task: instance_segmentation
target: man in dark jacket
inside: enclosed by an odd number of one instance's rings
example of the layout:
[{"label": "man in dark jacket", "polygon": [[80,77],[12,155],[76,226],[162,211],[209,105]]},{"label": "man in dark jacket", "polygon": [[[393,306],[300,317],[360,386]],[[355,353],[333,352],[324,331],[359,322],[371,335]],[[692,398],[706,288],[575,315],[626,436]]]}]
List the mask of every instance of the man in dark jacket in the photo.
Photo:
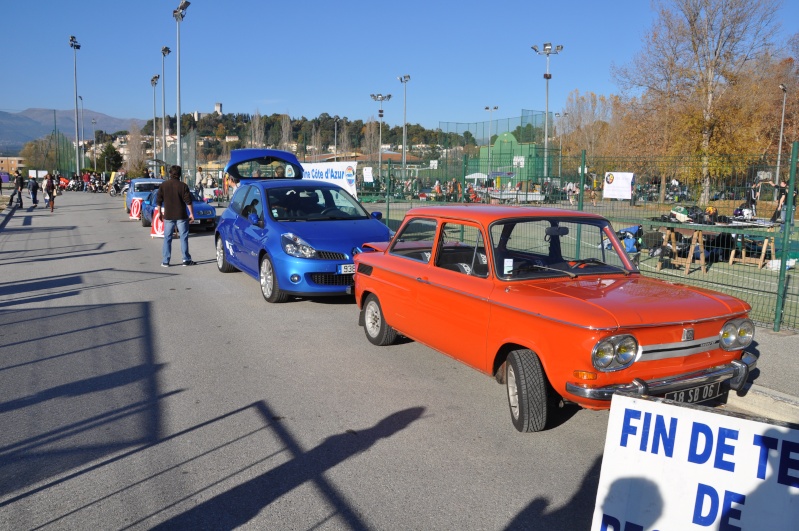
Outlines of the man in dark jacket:
[{"label": "man in dark jacket", "polygon": [[195,265],[189,253],[188,237],[190,221],[194,221],[192,198],[188,185],[180,180],[182,173],[182,167],[173,164],[169,171],[170,178],[160,185],[156,198],[156,208],[160,208],[161,216],[164,221],[164,235],[162,267],[170,267],[172,237],[176,226],[180,237],[183,266]]},{"label": "man in dark jacket", "polygon": [[7,205],[9,207],[11,206],[15,195],[17,199],[17,208],[23,208],[22,197],[23,189],[25,186],[24,178],[19,170],[16,170],[13,192],[9,198]]}]

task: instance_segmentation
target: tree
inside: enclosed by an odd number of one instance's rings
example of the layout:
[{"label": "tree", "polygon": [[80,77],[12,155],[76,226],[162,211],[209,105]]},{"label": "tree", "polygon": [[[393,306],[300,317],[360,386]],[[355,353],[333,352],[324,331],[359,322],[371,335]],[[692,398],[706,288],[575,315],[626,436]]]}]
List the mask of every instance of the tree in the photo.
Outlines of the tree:
[{"label": "tree", "polygon": [[128,154],[126,162],[126,168],[129,175],[134,176],[142,176],[147,167],[144,140],[138,128],[131,126],[131,132],[128,137]]},{"label": "tree", "polygon": [[290,150],[290,146],[292,135],[291,121],[288,114],[283,114],[281,117],[281,126],[280,149],[285,150]]},{"label": "tree", "polygon": [[616,70],[616,77],[625,87],[653,93],[658,96],[649,100],[667,111],[672,103],[680,102],[681,113],[698,117],[698,150],[703,158],[702,166],[703,202],[708,202],[710,194],[710,156],[713,152],[713,141],[720,123],[720,112],[736,80],[746,67],[772,47],[771,37],[776,27],[777,0],[670,0],[657,2],[659,14],[645,40],[645,47],[635,58],[631,67]]},{"label": "tree", "polygon": [[123,165],[123,158],[121,154],[113,145],[110,141],[104,145],[102,149],[98,154],[98,168],[108,169],[108,171],[118,171]]},{"label": "tree", "polygon": [[263,147],[265,143],[265,133],[263,121],[260,113],[257,109],[256,112],[252,117],[250,124],[252,139],[252,147]]}]

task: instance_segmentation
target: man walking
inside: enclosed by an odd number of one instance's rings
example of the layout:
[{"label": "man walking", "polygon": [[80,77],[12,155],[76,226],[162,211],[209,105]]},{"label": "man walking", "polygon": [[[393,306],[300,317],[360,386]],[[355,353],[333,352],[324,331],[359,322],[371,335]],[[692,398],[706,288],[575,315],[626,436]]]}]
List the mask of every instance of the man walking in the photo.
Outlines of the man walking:
[{"label": "man walking", "polygon": [[19,170],[16,170],[13,192],[9,198],[7,205],[9,207],[11,206],[15,196],[16,196],[17,202],[16,206],[21,209],[23,206],[22,197],[23,189],[25,185],[23,176]]},{"label": "man walking", "polygon": [[181,166],[173,165],[169,171],[170,178],[160,185],[156,199],[156,208],[161,209],[162,218],[164,222],[164,235],[162,267],[169,267],[170,263],[173,234],[176,226],[179,234],[182,256],[182,266],[195,265],[190,256],[188,242],[189,222],[194,220],[192,198],[188,185],[181,181],[182,170]]}]

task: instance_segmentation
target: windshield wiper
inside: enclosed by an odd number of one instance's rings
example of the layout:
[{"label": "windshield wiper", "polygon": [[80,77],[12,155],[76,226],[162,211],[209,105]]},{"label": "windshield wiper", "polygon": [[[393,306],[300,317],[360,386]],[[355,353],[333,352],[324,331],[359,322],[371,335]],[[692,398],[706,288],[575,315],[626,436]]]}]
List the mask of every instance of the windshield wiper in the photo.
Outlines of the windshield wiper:
[{"label": "windshield wiper", "polygon": [[554,268],[533,264],[525,264],[512,269],[511,274],[517,273],[525,271],[544,270],[551,271],[567,275],[571,279],[577,278],[577,275],[568,271],[560,269]]},{"label": "windshield wiper", "polygon": [[582,265],[588,265],[588,264],[608,267],[621,270],[625,276],[629,276],[631,272],[619,266],[609,264],[602,261],[596,258],[586,258],[584,259],[570,260],[569,263],[571,268],[576,268]]}]

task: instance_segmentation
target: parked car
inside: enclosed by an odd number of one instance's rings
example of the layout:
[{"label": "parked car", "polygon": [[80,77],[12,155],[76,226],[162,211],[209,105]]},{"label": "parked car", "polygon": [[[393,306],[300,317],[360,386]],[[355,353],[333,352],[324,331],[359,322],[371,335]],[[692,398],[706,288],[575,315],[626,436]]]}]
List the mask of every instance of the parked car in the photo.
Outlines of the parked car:
[{"label": "parked car", "polygon": [[228,207],[220,217],[215,234],[217,265],[220,272],[243,271],[259,280],[263,297],[269,302],[284,302],[291,296],[346,295],[351,290],[354,270],[353,259],[366,241],[389,241],[392,232],[380,221],[381,213],[369,214],[360,203],[341,187],[324,181],[302,180],[302,166],[293,154],[277,150],[245,149],[233,151],[225,171],[239,184]]},{"label": "parked car", "polygon": [[[194,216],[194,221],[190,222],[189,229],[203,229],[207,231],[213,231],[216,226],[216,211],[214,207],[204,202],[196,191],[191,191],[192,201],[192,205]],[[149,194],[142,204],[141,221],[143,227],[150,227],[152,223],[153,215],[155,208],[158,190],[156,189]]]},{"label": "parked car", "polygon": [[735,297],[642,276],[618,239],[610,222],[599,215],[548,208],[475,205],[410,209],[391,243],[367,244],[364,253],[356,255],[355,295],[367,339],[375,345],[390,345],[400,333],[505,382],[512,423],[520,431],[540,431],[552,422],[561,403],[567,402],[593,409],[608,408],[614,392],[654,395],[682,402],[702,402],[743,386],[757,358],[744,350],[753,340],[754,326],[748,315],[751,306]]},{"label": "parked car", "polygon": [[125,208],[126,212],[130,212],[132,201],[135,198],[143,200],[154,190],[155,190],[163,183],[162,179],[139,178],[137,179],[132,179],[125,198]]}]

